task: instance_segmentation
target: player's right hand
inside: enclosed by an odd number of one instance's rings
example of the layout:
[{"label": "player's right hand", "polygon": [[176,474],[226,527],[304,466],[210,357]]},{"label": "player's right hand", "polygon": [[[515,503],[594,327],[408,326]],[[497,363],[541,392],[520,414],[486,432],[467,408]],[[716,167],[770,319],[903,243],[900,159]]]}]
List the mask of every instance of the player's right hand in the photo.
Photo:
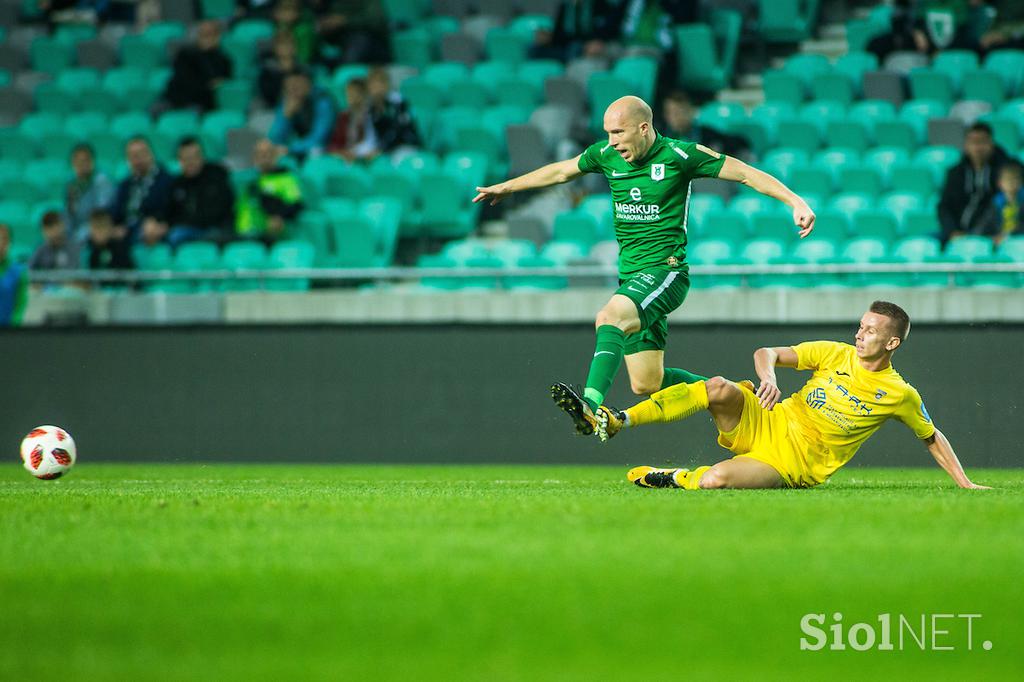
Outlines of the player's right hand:
[{"label": "player's right hand", "polygon": [[476,187],[478,194],[473,200],[473,203],[489,200],[492,207],[504,199],[511,192],[506,189],[504,183],[500,184],[484,187]]},{"label": "player's right hand", "polygon": [[759,400],[760,406],[766,410],[771,411],[778,402],[781,395],[781,391],[774,382],[763,379],[755,394]]}]

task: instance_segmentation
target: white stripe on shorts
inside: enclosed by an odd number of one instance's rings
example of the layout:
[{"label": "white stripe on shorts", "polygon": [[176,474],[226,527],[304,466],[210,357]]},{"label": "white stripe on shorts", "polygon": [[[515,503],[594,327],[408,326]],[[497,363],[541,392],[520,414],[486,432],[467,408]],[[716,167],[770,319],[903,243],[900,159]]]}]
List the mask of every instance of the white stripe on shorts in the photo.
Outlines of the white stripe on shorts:
[{"label": "white stripe on shorts", "polygon": [[679,271],[671,271],[666,277],[662,284],[653,292],[646,297],[641,304],[641,309],[645,309],[652,302],[670,285],[677,275]]}]

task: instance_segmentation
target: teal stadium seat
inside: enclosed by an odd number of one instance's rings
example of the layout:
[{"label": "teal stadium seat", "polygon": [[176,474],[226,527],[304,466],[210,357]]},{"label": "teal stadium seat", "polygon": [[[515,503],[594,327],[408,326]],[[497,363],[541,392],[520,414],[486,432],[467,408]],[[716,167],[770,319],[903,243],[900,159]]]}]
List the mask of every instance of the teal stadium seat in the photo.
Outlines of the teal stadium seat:
[{"label": "teal stadium seat", "polygon": [[930,146],[919,149],[915,154],[914,159],[915,163],[932,169],[933,177],[936,187],[941,185],[949,168],[959,162],[962,156],[962,151],[956,147],[948,146]]},{"label": "teal stadium seat", "polygon": [[696,225],[700,225],[703,221],[708,213],[713,210],[720,210],[724,208],[724,203],[722,199],[719,195],[714,194],[696,193],[698,194],[691,194],[687,211],[687,220],[688,226]]},{"label": "teal stadium seat", "polygon": [[721,263],[734,257],[734,249],[733,242],[725,239],[707,238],[688,245],[687,250],[687,257],[690,263],[696,265]]},{"label": "teal stadium seat", "polygon": [[916,99],[905,102],[900,109],[899,118],[912,126],[917,135],[918,144],[924,143],[927,138],[928,120],[946,116],[949,109],[949,102],[938,101],[931,99]]},{"label": "teal stadium seat", "polygon": [[246,79],[228,80],[217,87],[215,95],[218,109],[238,112],[244,115],[248,112],[252,99],[252,86],[250,81]]},{"label": "teal stadium seat", "polygon": [[815,194],[823,196],[830,196],[834,189],[834,180],[832,171],[811,165],[810,167],[798,167],[792,171],[789,182],[789,187],[799,194]]},{"label": "teal stadium seat", "polygon": [[582,200],[575,211],[592,216],[596,222],[598,229],[597,233],[599,240],[615,239],[613,219],[613,202],[610,194],[600,194],[589,196]]},{"label": "teal stadium seat", "polygon": [[630,83],[637,91],[638,96],[648,102],[653,101],[655,89],[658,78],[658,62],[654,57],[641,56],[621,57],[615,64],[612,70],[612,74]]},{"label": "teal stadium seat", "polygon": [[911,211],[918,210],[926,207],[926,203],[920,195],[901,192],[893,192],[884,196],[882,200],[882,206],[885,210],[889,211],[900,224],[904,224],[907,214]]},{"label": "teal stadium seat", "polygon": [[354,212],[343,216],[332,216],[331,223],[335,246],[334,262],[338,267],[351,268],[377,267],[381,265],[378,253],[376,236],[374,226],[366,219]]},{"label": "teal stadium seat", "polygon": [[424,173],[421,178],[421,227],[426,235],[439,238],[460,238],[472,233],[476,225],[479,204],[473,204],[467,207],[462,182],[459,178],[443,173]]},{"label": "teal stadium seat", "polygon": [[[521,78],[532,84],[538,91],[543,92],[546,81],[550,78],[563,76],[565,71],[564,67],[560,62],[553,60],[542,60],[531,60],[521,63],[517,70],[517,75]],[[507,65],[503,65],[507,71]]]},{"label": "teal stadium seat", "polygon": [[[812,234],[820,238],[841,242],[847,239],[851,232],[851,221],[855,211],[847,211],[836,208],[837,204],[833,201],[829,208],[816,211],[815,225]],[[837,199],[842,200],[843,195],[837,195]]]},{"label": "teal stadium seat", "polygon": [[892,168],[889,186],[892,191],[916,194],[924,199],[931,196],[935,190],[935,185],[933,171],[931,167],[915,161],[896,163]]},{"label": "teal stadium seat", "polygon": [[391,25],[396,26],[416,24],[427,12],[430,8],[430,3],[424,0],[383,0],[383,6]]},{"label": "teal stadium seat", "polygon": [[975,71],[979,65],[977,53],[969,50],[953,49],[945,49],[938,52],[932,61],[932,69],[949,77],[955,92],[959,92],[969,73]]},{"label": "teal stadium seat", "polygon": [[814,100],[821,101],[832,101],[848,106],[856,99],[859,91],[858,83],[853,82],[846,74],[839,72],[831,72],[817,75],[812,79],[809,92]]},{"label": "teal stadium seat", "polygon": [[933,68],[924,67],[912,71],[909,75],[910,91],[914,99],[925,99],[940,102],[947,105],[951,104],[956,98],[957,90],[949,74]]},{"label": "teal stadium seat", "polygon": [[945,251],[946,255],[962,259],[969,262],[992,256],[994,251],[993,242],[990,238],[981,236],[971,235],[964,235],[950,240],[946,247]]},{"label": "teal stadium seat", "polygon": [[909,154],[907,150],[899,147],[877,147],[868,151],[864,157],[864,163],[878,169],[883,178],[886,183],[890,183],[893,168],[900,164],[905,164],[909,159]]},{"label": "teal stadium seat", "polygon": [[422,68],[431,62],[434,52],[432,38],[428,31],[422,28],[414,28],[409,30],[401,31],[391,37],[393,56],[396,63],[416,68]]},{"label": "teal stadium seat", "polygon": [[601,237],[596,219],[588,213],[576,211],[562,212],[555,217],[553,229],[553,238],[558,241],[569,241],[585,245],[588,248],[599,241]]},{"label": "teal stadium seat", "polygon": [[[313,268],[315,260],[315,248],[312,243],[300,240],[288,240],[275,243],[270,250],[266,262],[266,268],[276,270]],[[267,290],[280,291],[303,291],[309,289],[310,283],[309,278],[300,278],[278,279],[265,279],[264,286]]]},{"label": "teal stadium seat", "polygon": [[440,62],[429,65],[423,72],[423,78],[428,82],[439,88],[443,91],[451,87],[455,84],[469,79],[469,70],[467,66],[460,62]]},{"label": "teal stadium seat", "polygon": [[732,76],[732,66],[725,60],[720,59],[713,29],[709,24],[692,23],[675,26],[675,35],[678,77],[678,85],[684,88],[708,92],[714,92],[728,87]]},{"label": "teal stadium seat", "polygon": [[1010,154],[1015,154],[1021,146],[1022,125],[1018,125],[1018,120],[1009,117],[986,115],[981,119],[992,127],[994,141]]},{"label": "teal stadium seat", "polygon": [[899,230],[899,225],[895,217],[885,210],[872,208],[866,208],[855,213],[853,219],[853,234],[858,237],[870,237],[889,242],[894,240]]},{"label": "teal stadium seat", "polygon": [[903,213],[898,219],[900,227],[900,234],[906,237],[932,237],[939,234],[940,228],[935,208],[926,207],[924,208],[910,209]]},{"label": "teal stadium seat", "polygon": [[611,73],[603,72],[594,72],[588,79],[587,88],[588,100],[591,113],[590,127],[593,132],[603,131],[603,115],[608,106],[615,100],[627,95],[639,95],[640,87]]},{"label": "teal stadium seat", "polygon": [[860,237],[847,241],[843,246],[839,256],[843,259],[858,263],[869,263],[875,260],[883,258],[887,255],[887,249],[886,242],[881,239],[870,237]]},{"label": "teal stadium seat", "polygon": [[[248,242],[244,241],[230,243],[225,246],[222,256],[221,263],[224,268],[232,271],[265,269],[267,265],[267,249],[261,242]],[[257,278],[235,278],[225,280],[222,284],[222,289],[226,291],[247,291],[262,289],[262,281]]]},{"label": "teal stadium seat", "polygon": [[936,237],[916,236],[902,239],[894,246],[892,251],[893,255],[902,258],[911,263],[921,263],[941,255],[941,245]]},{"label": "teal stadium seat", "polygon": [[573,241],[566,241],[552,240],[545,244],[541,250],[540,257],[550,261],[560,266],[569,265],[577,261],[582,261],[587,259],[588,253],[588,245]]},{"label": "teal stadium seat", "polygon": [[526,60],[529,46],[532,41],[520,32],[509,28],[500,27],[489,30],[485,39],[485,51],[488,59],[511,64],[519,64]]},{"label": "teal stadium seat", "polygon": [[[208,271],[217,269],[220,264],[220,255],[216,243],[197,241],[185,243],[179,246],[175,254],[173,266],[174,270],[180,272],[189,272]],[[212,291],[218,288],[217,283],[211,280],[199,279],[194,281],[179,280],[174,282],[168,282],[161,285],[161,290],[169,292]]]},{"label": "teal stadium seat", "polygon": [[793,106],[798,106],[804,101],[806,94],[804,83],[800,77],[782,70],[767,70],[763,76],[763,87],[766,101],[787,103]]},{"label": "teal stadium seat", "polygon": [[1003,240],[996,251],[1000,255],[1009,257],[1014,262],[1020,263],[1024,262],[1024,236],[1018,235],[1011,235]]},{"label": "teal stadium seat", "polygon": [[859,93],[864,73],[877,70],[879,66],[878,59],[874,54],[858,50],[851,45],[849,53],[839,57],[833,66],[834,71],[844,75],[855,85],[855,90]]},{"label": "teal stadium seat", "polygon": [[71,66],[73,62],[73,51],[72,46],[56,37],[41,36],[33,39],[29,49],[31,66],[33,70],[53,75],[57,74]]},{"label": "teal stadium seat", "polygon": [[988,53],[984,63],[986,69],[999,75],[1003,79],[1004,92],[1008,94],[1017,93],[1024,93],[1024,50],[1014,49],[999,49]]},{"label": "teal stadium seat", "polygon": [[837,241],[813,233],[810,237],[794,242],[790,251],[790,258],[795,261],[813,264],[826,263],[836,258],[838,253]]},{"label": "teal stadium seat", "polygon": [[740,243],[748,239],[751,233],[750,219],[746,213],[731,209],[709,210],[696,235],[702,238],[720,239],[736,243]]},{"label": "teal stadium seat", "polygon": [[211,19],[230,19],[234,14],[236,9],[234,0],[201,0],[200,5],[203,18]]},{"label": "teal stadium seat", "polygon": [[794,43],[809,39],[817,21],[819,0],[759,0],[759,15],[761,19],[759,30],[761,37],[769,43]]},{"label": "teal stadium seat", "polygon": [[[504,286],[513,291],[541,291],[565,289],[568,285],[567,278],[553,275],[522,275],[506,277]],[[538,256],[528,256],[520,259],[517,263],[518,268],[553,268],[557,265],[554,261]]]},{"label": "teal stadium seat", "polygon": [[472,191],[478,186],[483,186],[488,176],[489,160],[487,156],[478,152],[456,150],[447,154],[444,158],[441,169],[444,174],[456,180],[467,194]]},{"label": "teal stadium seat", "polygon": [[823,137],[821,130],[816,123],[801,119],[780,120],[777,128],[779,140],[788,147],[802,150],[809,156],[820,148]]},{"label": "teal stadium seat", "polygon": [[788,146],[775,148],[768,152],[760,165],[763,169],[779,178],[784,182],[788,181],[791,170],[796,167],[806,165],[812,156],[806,149]]},{"label": "teal stadium seat", "polygon": [[962,99],[967,100],[987,102],[997,109],[1003,103],[1007,94],[1004,84],[1004,79],[999,73],[985,69],[979,69],[967,73],[964,78],[962,89]]},{"label": "teal stadium seat", "polygon": [[149,40],[144,36],[139,34],[127,34],[120,40],[120,52],[122,66],[136,68],[145,71],[151,71],[165,65],[165,47]]}]

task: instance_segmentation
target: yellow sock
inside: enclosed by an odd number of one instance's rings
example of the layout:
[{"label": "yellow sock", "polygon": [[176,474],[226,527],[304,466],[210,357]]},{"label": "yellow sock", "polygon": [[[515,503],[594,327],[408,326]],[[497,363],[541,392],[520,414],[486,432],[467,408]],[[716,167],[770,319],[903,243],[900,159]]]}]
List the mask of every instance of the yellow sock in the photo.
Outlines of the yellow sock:
[{"label": "yellow sock", "polygon": [[705,465],[684,473],[676,473],[676,483],[685,489],[692,490],[699,489],[699,483],[704,473],[710,469],[710,466]]},{"label": "yellow sock", "polygon": [[652,394],[649,399],[626,410],[630,426],[638,426],[646,424],[671,422],[688,417],[708,407],[708,397],[705,383],[701,381],[690,384],[677,384]]}]

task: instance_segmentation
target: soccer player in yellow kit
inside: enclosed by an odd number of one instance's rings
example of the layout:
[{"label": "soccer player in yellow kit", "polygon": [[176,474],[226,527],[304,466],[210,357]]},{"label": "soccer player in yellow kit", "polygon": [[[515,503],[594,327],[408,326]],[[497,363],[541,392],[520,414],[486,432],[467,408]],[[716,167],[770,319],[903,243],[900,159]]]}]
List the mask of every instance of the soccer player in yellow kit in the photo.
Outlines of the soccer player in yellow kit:
[{"label": "soccer player in yellow kit", "polygon": [[[605,441],[623,428],[676,421],[706,409],[711,412],[719,432],[718,442],[736,455],[731,459],[692,470],[640,466],[628,471],[627,478],[641,487],[672,487],[688,489],[810,487],[824,482],[854,455],[859,448],[888,418],[896,418],[908,426],[924,443],[937,462],[962,488],[987,488],[970,482],[947,438],[933,425],[919,393],[891,365],[891,356],[907,337],[910,325],[908,314],[896,304],[876,300],[862,318],[853,345],[828,341],[805,342],[792,347],[761,348],[754,353],[755,370],[761,382],[755,392],[752,382],[734,383],[718,376],[703,382],[674,385],[621,413],[602,412],[597,434]],[[814,371],[812,376],[797,393],[781,402],[774,369],[778,366]]]}]

